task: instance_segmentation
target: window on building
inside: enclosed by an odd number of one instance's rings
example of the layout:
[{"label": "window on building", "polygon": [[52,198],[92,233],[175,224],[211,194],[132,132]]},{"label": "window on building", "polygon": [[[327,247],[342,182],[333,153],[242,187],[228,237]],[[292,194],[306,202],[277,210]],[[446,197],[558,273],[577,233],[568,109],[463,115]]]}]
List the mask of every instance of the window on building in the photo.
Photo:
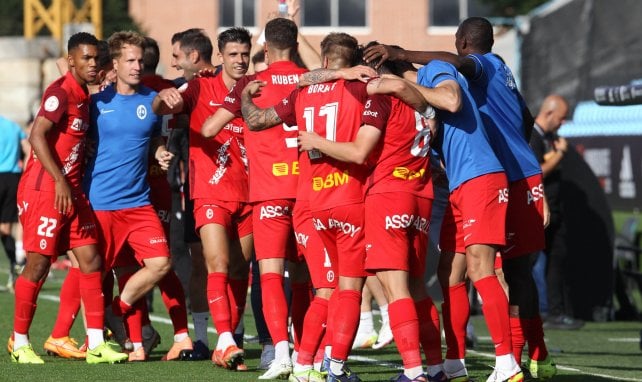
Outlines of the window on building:
[{"label": "window on building", "polygon": [[302,26],[309,27],[366,27],[366,0],[302,0]]},{"label": "window on building", "polygon": [[482,3],[480,0],[429,0],[429,19],[431,27],[443,27],[458,26],[460,21],[472,16],[477,16],[486,17],[491,16],[490,8]]},{"label": "window on building", "polygon": [[220,0],[219,15],[219,26],[224,27],[242,26],[247,27],[252,27],[256,25],[255,10],[255,0]]}]

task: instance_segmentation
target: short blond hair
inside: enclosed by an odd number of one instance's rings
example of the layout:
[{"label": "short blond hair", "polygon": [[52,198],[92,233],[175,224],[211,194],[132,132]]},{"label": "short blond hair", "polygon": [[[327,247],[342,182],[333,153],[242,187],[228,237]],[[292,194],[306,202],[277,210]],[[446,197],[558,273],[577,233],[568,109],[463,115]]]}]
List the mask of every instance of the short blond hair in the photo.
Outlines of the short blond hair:
[{"label": "short blond hair", "polygon": [[136,32],[132,31],[120,31],[112,34],[107,41],[109,46],[109,52],[112,59],[118,59],[122,53],[122,49],[124,45],[130,45],[137,46],[144,50],[145,46],[145,41],[144,37],[140,34]]}]

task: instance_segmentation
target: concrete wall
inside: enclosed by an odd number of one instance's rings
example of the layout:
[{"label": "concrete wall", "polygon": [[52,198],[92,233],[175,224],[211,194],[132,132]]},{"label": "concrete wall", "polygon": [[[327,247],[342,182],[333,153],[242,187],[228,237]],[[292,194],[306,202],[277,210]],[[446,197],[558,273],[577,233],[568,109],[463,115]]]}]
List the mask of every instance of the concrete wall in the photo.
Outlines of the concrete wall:
[{"label": "concrete wall", "polygon": [[0,114],[24,126],[32,114],[33,105],[39,103],[44,84],[48,84],[51,80],[52,74],[51,65],[46,63],[60,54],[58,43],[49,38],[43,38],[28,40],[16,37],[5,37],[0,39]]}]

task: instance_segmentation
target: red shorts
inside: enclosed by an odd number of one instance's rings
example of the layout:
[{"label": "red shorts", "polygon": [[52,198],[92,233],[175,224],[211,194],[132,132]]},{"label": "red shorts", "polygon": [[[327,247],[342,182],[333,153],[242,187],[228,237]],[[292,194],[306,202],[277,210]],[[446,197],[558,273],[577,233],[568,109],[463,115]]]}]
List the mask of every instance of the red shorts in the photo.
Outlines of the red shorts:
[{"label": "red shorts", "polygon": [[543,206],[544,191],[541,174],[533,176],[510,183],[509,188],[509,194],[510,196],[507,211],[506,224],[506,245],[502,250],[502,257],[509,259],[540,251],[545,247],[545,238],[543,222]]},{"label": "red shorts", "polygon": [[363,277],[367,276],[364,267],[365,257],[366,253],[365,249],[364,214],[364,203],[359,203],[336,207],[325,210],[312,212],[313,223],[323,242],[330,258],[334,258],[338,259],[337,268],[339,276],[350,277]]},{"label": "red shorts", "polygon": [[294,199],[278,199],[253,203],[252,221],[254,233],[254,240],[255,252],[257,261],[265,259],[278,258],[287,259],[293,261],[299,261],[293,230],[292,213],[295,203]]},{"label": "red shorts", "polygon": [[108,270],[115,267],[133,264],[132,255],[138,263],[142,265],[145,259],[170,256],[168,245],[162,226],[152,205],[111,211],[95,211],[99,232],[101,251],[104,255],[104,269]]},{"label": "red shorts", "polygon": [[440,247],[442,251],[461,253],[465,253],[466,247],[475,244],[481,244],[501,246],[505,245],[506,212],[508,203],[508,185],[504,172],[483,175],[467,181],[451,192],[442,223],[440,239]]},{"label": "red shorts", "polygon": [[337,260],[335,256],[333,259],[326,250],[320,237],[314,226],[311,213],[309,209],[309,201],[298,201],[295,205],[293,213],[293,222],[297,247],[299,252],[299,256],[303,255],[307,264],[314,288],[336,288],[338,281],[336,269]]},{"label": "red shorts", "polygon": [[95,220],[89,202],[83,193],[74,194],[74,209],[69,214],[62,214],[54,208],[55,192],[39,191],[21,188],[17,196],[19,215],[19,220],[23,228],[23,247],[28,252],[34,252],[55,258],[59,254],[63,253],[70,249],[98,243],[98,233]]},{"label": "red shorts", "polygon": [[252,233],[253,229],[251,216],[252,212],[252,208],[248,203],[240,202],[213,200],[215,199],[196,199],[194,202],[194,208],[195,228],[197,233],[205,224],[217,224],[223,226],[227,231],[229,238],[234,239],[244,237]]},{"label": "red shorts", "polygon": [[432,207],[432,199],[420,198],[410,193],[400,192],[367,195],[365,201],[365,222],[366,255],[365,267],[368,271],[387,270],[400,270],[407,271],[413,277],[423,277],[424,273],[427,250],[429,223]]}]

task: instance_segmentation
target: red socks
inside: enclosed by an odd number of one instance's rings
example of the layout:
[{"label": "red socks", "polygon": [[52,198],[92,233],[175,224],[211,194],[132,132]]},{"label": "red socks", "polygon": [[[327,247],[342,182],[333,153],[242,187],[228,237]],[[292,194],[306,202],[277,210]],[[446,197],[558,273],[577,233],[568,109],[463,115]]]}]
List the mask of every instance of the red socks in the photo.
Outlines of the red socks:
[{"label": "red socks", "polygon": [[524,330],[523,332],[522,320],[518,317],[509,317],[509,321],[510,325],[511,335],[512,351],[515,359],[518,364],[521,364],[521,357],[525,343]]},{"label": "red socks", "polygon": [[360,312],[361,292],[356,290],[343,290],[339,291],[338,304],[336,311],[337,315],[333,318],[332,339],[332,357],[333,359],[346,361],[350,351],[356,334],[360,318]]},{"label": "red socks", "polygon": [[209,273],[207,280],[207,295],[209,308],[213,323],[218,333],[231,332],[235,329],[231,325],[230,305],[227,292],[228,284],[228,276],[224,273]]},{"label": "red socks", "polygon": [[439,313],[432,299],[428,296],[426,299],[415,302],[415,307],[419,323],[419,338],[426,360],[428,366],[437,365],[443,363],[441,348],[441,338]]},{"label": "red socks", "polygon": [[188,328],[187,311],[184,291],[181,283],[174,271],[172,269],[159,281],[158,286],[161,292],[162,299],[170,317],[174,330],[174,334],[184,333],[188,332]]},{"label": "red socks", "polygon": [[324,323],[326,324],[328,312],[328,300],[316,296],[311,303],[304,320],[301,341],[298,352],[297,361],[300,365],[313,365],[314,356],[320,344],[325,331]]},{"label": "red socks", "polygon": [[234,280],[236,279],[228,279],[228,289],[227,289],[231,318],[231,327],[234,331],[242,319],[247,299],[248,279]]},{"label": "red socks", "polygon": [[479,279],[474,285],[480,295],[483,302],[482,309],[488,329],[495,347],[496,356],[506,355],[513,352],[512,345],[509,318],[508,300],[505,293],[495,275]]},{"label": "red socks", "polygon": [[94,272],[86,274],[79,271],[79,278],[80,298],[82,301],[84,306],[87,325],[88,329],[98,329],[102,330],[104,327],[104,314],[102,290],[101,272]]},{"label": "red socks", "polygon": [[388,304],[388,309],[391,328],[395,342],[402,359],[404,369],[410,369],[419,366],[421,366],[422,362],[419,341],[419,323],[413,300],[410,298],[403,298]]},{"label": "red socks", "polygon": [[55,338],[59,338],[69,336],[70,331],[80,307],[80,302],[81,298],[80,293],[80,269],[71,267],[60,289],[60,298],[58,314],[52,331],[51,336]]},{"label": "red socks", "polygon": [[310,307],[310,303],[313,297],[311,285],[308,281],[301,283],[291,283],[292,294],[291,299],[290,314],[295,335],[294,336],[294,349],[298,351],[304,327],[304,322],[308,308]]},{"label": "red socks", "polygon": [[287,324],[287,318],[288,312],[285,294],[283,284],[283,276],[276,273],[266,273],[261,276],[261,286],[262,292],[263,312],[267,327],[272,338],[273,343],[276,344],[282,341],[288,341]]},{"label": "red socks", "polygon": [[460,283],[443,291],[444,299],[442,306],[443,323],[447,348],[446,359],[465,359],[465,348],[466,327],[470,313],[470,307],[465,283]]},{"label": "red socks", "polygon": [[39,284],[32,282],[21,276],[19,276],[16,281],[15,288],[15,299],[14,322],[14,331],[21,334],[28,334],[30,326],[32,322],[36,307],[36,301],[39,289],[40,289]]},{"label": "red socks", "polygon": [[544,338],[544,334],[541,317],[538,314],[535,318],[529,319],[522,319],[522,323],[529,351],[529,358],[538,361],[543,361],[548,357],[548,353]]}]

